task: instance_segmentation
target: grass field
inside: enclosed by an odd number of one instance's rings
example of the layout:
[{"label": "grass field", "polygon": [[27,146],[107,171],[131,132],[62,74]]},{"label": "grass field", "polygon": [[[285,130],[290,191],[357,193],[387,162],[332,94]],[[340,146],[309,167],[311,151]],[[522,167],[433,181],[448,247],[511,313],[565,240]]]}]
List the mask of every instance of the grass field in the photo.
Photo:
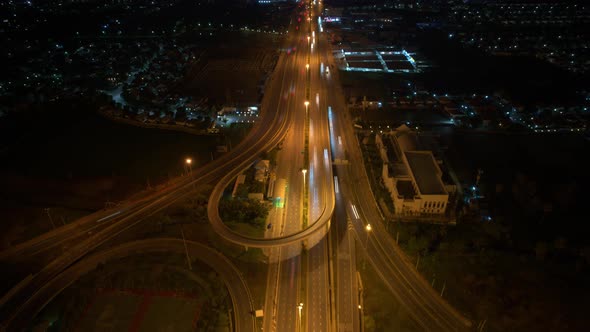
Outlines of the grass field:
[{"label": "grass field", "polygon": [[52,327],[48,331],[184,331],[228,329],[228,309],[232,306],[226,286],[218,274],[205,264],[197,260],[192,263],[192,271],[187,270],[185,256],[160,253],[153,253],[149,255],[138,255],[106,262],[93,271],[83,276],[57,296],[30,323],[37,328],[41,326]]},{"label": "grass field", "polygon": [[145,189],[149,185],[154,186],[180,174],[184,171],[184,159],[190,156],[193,160],[193,170],[211,161],[211,153],[215,154],[217,145],[227,145],[228,137],[236,147],[250,129],[245,126],[228,130],[228,136],[196,136],[179,132],[140,128],[111,122],[89,111],[68,111],[48,110],[47,113],[31,114],[20,119],[8,120],[0,124],[0,181],[5,185],[0,186],[0,228],[3,234],[0,238],[0,247],[28,239],[49,230],[53,227],[44,208],[50,208],[54,226],[60,226],[103,207],[106,201],[117,202],[132,194]]},{"label": "grass field", "polygon": [[407,311],[393,296],[371,265],[366,259],[365,252],[357,248],[357,269],[360,273],[362,279],[363,289],[363,302],[362,304],[364,316],[364,330],[368,332],[385,331],[393,331],[416,332],[421,330],[411,319]]},{"label": "grass field", "polygon": [[194,331],[199,314],[201,303],[194,294],[179,294],[172,292],[154,292],[138,290],[123,290],[111,289],[109,290],[100,290],[83,315],[80,322],[74,331],[127,331],[131,332],[148,331]]}]

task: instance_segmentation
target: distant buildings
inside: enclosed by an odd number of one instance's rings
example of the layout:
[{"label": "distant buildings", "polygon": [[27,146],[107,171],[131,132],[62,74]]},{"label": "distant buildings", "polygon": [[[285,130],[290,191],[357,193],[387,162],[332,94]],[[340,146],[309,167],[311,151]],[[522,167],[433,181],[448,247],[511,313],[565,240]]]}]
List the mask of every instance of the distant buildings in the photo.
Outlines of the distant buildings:
[{"label": "distant buildings", "polygon": [[466,44],[496,55],[525,55],[532,56],[542,59],[573,72],[586,72],[590,67],[590,55],[587,42],[589,36],[588,29],[590,25],[590,7],[580,1],[520,1],[516,2],[502,1],[464,1],[449,7],[449,38],[455,38]]}]

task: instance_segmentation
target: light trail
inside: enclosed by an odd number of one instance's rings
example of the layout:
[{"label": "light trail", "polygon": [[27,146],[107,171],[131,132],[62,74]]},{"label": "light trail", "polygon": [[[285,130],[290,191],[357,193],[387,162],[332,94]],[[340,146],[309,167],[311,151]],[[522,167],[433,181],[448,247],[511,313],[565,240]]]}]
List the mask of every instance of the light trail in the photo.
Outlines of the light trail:
[{"label": "light trail", "polygon": [[99,223],[100,223],[100,222],[115,216],[120,214],[123,211],[118,211],[110,215],[97,220],[96,222]]}]

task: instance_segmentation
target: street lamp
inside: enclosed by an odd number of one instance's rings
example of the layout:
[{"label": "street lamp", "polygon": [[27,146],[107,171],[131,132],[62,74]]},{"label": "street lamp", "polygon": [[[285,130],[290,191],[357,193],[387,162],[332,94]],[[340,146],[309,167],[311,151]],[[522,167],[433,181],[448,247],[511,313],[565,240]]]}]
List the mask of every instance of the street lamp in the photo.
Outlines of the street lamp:
[{"label": "street lamp", "polygon": [[[371,225],[368,223],[365,227],[367,234],[365,246],[366,254],[365,252],[365,257],[363,260],[363,271],[365,268],[366,262],[368,254],[368,242],[370,234],[370,233],[372,229]],[[360,307],[359,308],[360,310]]]},{"label": "street lamp", "polygon": [[309,63],[306,64],[306,69],[309,70]]},{"label": "street lamp", "polygon": [[297,306],[299,314],[299,329],[302,330],[301,322],[301,318],[302,314],[303,303],[299,303],[299,305]]},{"label": "street lamp", "polygon": [[307,37],[308,43],[309,45],[310,41],[310,38],[312,38],[308,35]]},{"label": "street lamp", "polygon": [[306,177],[307,169],[302,169],[303,176],[303,180],[304,190],[305,190]]},{"label": "street lamp", "polygon": [[367,238],[365,247],[367,248],[369,236],[370,236],[370,231],[371,233],[372,228],[370,224],[367,224],[365,228],[365,229],[367,233]]},{"label": "street lamp", "polygon": [[185,166],[187,169],[187,174],[190,169],[190,174],[192,174],[192,159],[190,158],[186,158],[185,161]]},{"label": "street lamp", "polygon": [[306,100],[304,103],[306,109],[306,113],[307,112],[309,104],[309,101]]}]

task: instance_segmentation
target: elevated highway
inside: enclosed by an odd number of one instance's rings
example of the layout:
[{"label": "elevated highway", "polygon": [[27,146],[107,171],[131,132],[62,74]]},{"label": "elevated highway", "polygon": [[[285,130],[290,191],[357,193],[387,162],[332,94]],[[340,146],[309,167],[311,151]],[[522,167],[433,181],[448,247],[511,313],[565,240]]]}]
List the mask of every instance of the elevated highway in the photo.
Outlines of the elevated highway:
[{"label": "elevated highway", "polygon": [[[225,187],[233,177],[251,163],[261,152],[266,151],[278,144],[284,136],[293,115],[288,108],[284,110],[277,107],[285,94],[289,93],[290,79],[294,73],[293,68],[300,64],[283,54],[279,59],[263,101],[259,120],[245,139],[229,153],[206,165],[193,171],[191,176],[186,176],[139,199],[107,211],[100,211],[73,223],[9,249],[1,254],[3,260],[14,260],[60,248],[59,244],[69,241],[71,247],[64,253],[59,255],[37,273],[22,287],[12,295],[0,309],[0,315],[4,325],[10,324],[15,314],[22,312],[26,299],[33,298],[38,291],[74,263],[107,241],[127,230],[174,203],[189,196],[196,186],[222,179],[213,190],[211,197],[214,204],[210,204],[208,209],[213,227],[223,237],[233,242],[247,246],[258,247],[271,247],[292,244],[303,240],[318,230],[326,232],[330,212],[325,212],[319,220],[303,231],[276,239],[253,239],[241,236],[233,232],[222,223],[218,214],[217,203]],[[300,37],[298,32],[291,32],[286,39],[285,44],[294,44]],[[326,211],[334,204],[328,200]]]}]

